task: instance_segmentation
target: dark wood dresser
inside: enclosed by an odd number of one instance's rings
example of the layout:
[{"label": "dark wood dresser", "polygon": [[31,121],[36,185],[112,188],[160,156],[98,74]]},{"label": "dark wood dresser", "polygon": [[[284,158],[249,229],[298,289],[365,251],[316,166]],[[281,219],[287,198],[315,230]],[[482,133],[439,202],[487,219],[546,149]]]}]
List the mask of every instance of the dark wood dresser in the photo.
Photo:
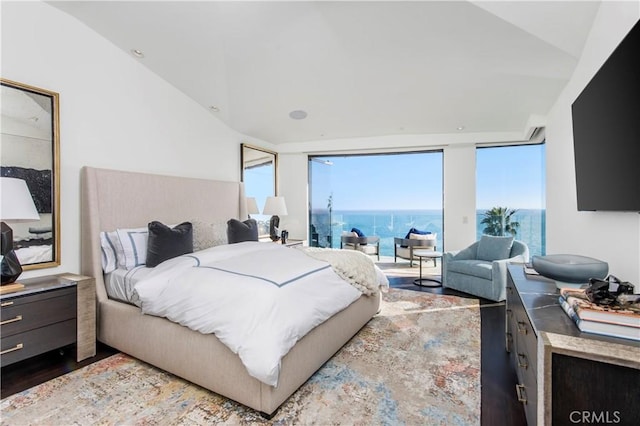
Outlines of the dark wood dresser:
[{"label": "dark wood dresser", "polygon": [[506,330],[506,346],[517,375],[516,392],[519,400],[523,403],[528,425],[608,424],[625,425],[640,425],[640,342],[581,332],[559,305],[559,293],[554,282],[543,277],[526,275],[521,264],[509,265],[507,285]]},{"label": "dark wood dresser", "polygon": [[28,279],[19,281],[25,286],[21,291],[0,295],[0,363],[3,367],[39,354],[76,343],[77,351],[76,357],[78,362],[96,354],[95,312],[95,284],[93,278],[70,274],[60,274]]}]

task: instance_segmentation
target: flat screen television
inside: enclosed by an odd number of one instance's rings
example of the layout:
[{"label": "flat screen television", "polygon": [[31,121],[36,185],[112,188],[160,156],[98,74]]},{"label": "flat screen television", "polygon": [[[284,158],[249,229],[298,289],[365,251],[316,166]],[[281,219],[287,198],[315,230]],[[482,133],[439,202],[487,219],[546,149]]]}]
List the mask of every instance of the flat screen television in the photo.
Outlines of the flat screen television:
[{"label": "flat screen television", "polygon": [[572,116],[578,211],[640,211],[640,20],[635,25],[610,56],[572,104]]}]

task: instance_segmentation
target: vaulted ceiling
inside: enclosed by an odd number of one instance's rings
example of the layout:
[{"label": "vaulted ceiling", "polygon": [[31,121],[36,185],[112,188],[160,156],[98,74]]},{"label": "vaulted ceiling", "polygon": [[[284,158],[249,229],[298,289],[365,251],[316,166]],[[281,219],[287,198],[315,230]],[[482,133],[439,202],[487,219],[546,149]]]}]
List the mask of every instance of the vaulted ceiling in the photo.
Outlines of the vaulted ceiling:
[{"label": "vaulted ceiling", "polygon": [[[137,60],[239,132],[276,144],[340,138],[403,134],[432,134],[525,132],[532,117],[544,117],[567,82],[575,68],[600,3],[596,1],[518,1],[485,2],[465,1],[353,2],[139,1],[57,1],[49,3],[72,15],[130,54],[135,48],[145,55]],[[302,110],[308,114],[302,121],[290,118],[291,111]]]}]

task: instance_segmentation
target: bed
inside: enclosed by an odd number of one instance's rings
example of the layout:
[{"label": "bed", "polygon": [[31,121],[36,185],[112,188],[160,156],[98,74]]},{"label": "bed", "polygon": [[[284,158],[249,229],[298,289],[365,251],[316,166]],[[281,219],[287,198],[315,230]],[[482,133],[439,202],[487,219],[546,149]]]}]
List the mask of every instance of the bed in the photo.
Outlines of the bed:
[{"label": "bed", "polygon": [[371,296],[362,295],[347,307],[314,328],[293,346],[282,360],[276,387],[269,385],[249,375],[238,355],[234,353],[213,334],[204,334],[157,316],[144,315],[137,306],[110,298],[106,291],[101,258],[100,231],[144,226],[153,219],[165,223],[178,223],[187,220],[216,221],[247,217],[242,183],[157,175],[84,167],[81,172],[81,273],[96,278],[97,312],[97,339],[103,343],[258,411],[268,417],[272,416],[281,404],[370,320],[379,308],[380,298],[379,291]]}]

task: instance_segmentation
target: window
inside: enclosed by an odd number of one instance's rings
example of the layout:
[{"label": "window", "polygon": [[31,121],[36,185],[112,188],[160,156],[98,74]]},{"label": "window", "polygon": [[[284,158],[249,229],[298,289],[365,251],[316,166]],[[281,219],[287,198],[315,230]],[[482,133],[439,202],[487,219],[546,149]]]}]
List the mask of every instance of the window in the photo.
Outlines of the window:
[{"label": "window", "polygon": [[337,156],[309,156],[309,180],[310,220],[309,241],[312,246],[340,248],[340,239],[342,232],[357,228],[367,236],[380,236],[380,251],[382,256],[394,256],[394,237],[404,237],[410,228],[437,233],[437,248],[442,251],[443,231],[443,151],[430,151],[426,152]]},{"label": "window", "polygon": [[480,148],[476,149],[476,196],[477,234],[478,240],[483,234],[498,235],[511,235],[527,244],[531,255],[545,255],[545,148],[544,144]]}]

